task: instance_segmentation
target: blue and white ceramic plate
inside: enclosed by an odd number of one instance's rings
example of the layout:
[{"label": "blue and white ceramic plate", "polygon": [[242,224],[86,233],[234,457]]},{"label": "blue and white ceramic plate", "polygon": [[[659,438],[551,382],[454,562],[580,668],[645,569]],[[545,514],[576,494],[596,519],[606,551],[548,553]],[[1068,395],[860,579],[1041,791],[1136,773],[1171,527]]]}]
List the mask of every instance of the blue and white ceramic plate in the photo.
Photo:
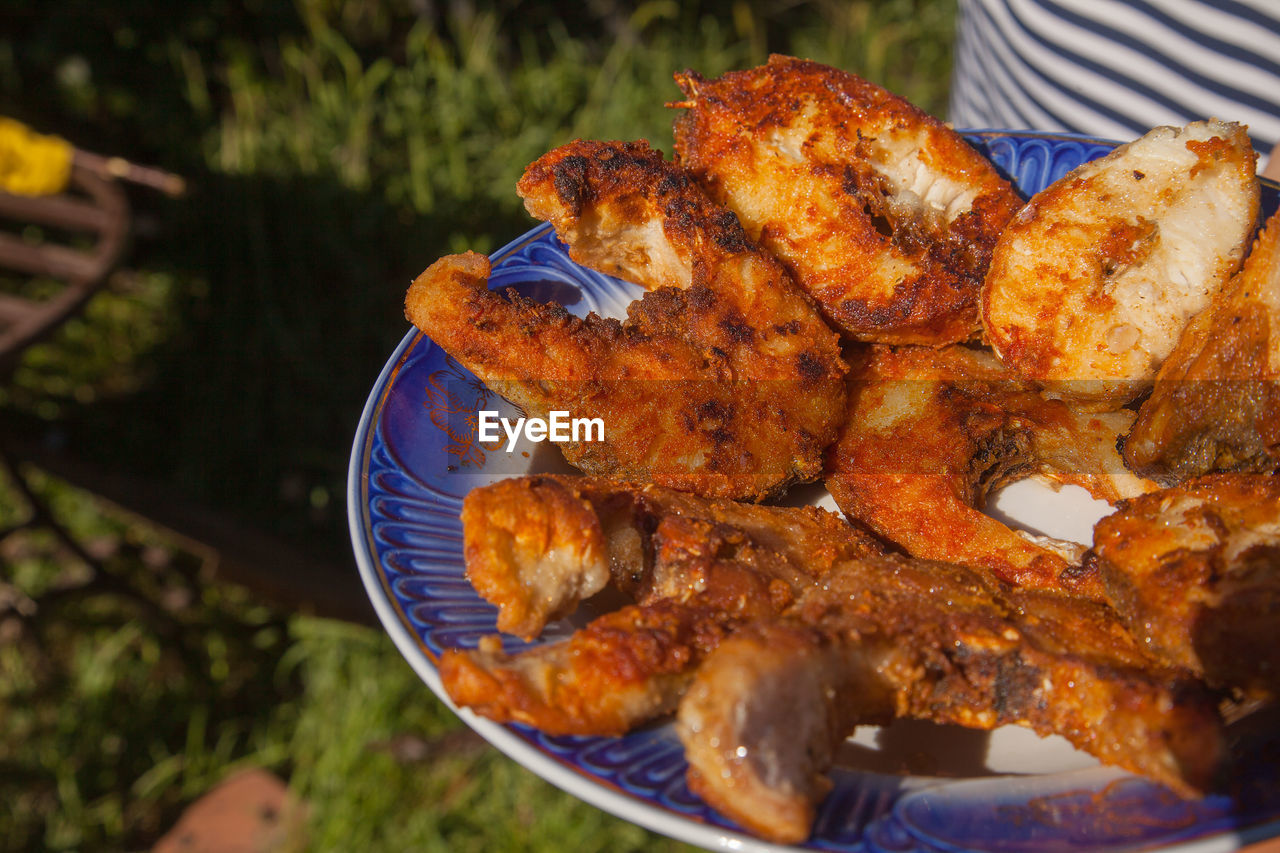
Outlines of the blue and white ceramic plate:
[{"label": "blue and white ceramic plate", "polygon": [[[1256,761],[1219,795],[1187,802],[1144,780],[1100,765],[1057,738],[1042,739],[1016,726],[985,733],[904,721],[884,729],[866,727],[850,739],[833,774],[834,789],[822,807],[807,849],[839,851],[996,851],[1131,850],[1182,844],[1209,853],[1280,834],[1280,743],[1261,737]],[[511,455],[476,442],[476,412],[505,405],[421,333],[409,331],[372,388],[355,438],[349,476],[349,520],[356,558],[366,589],[385,628],[424,682],[447,703],[434,663],[446,647],[471,647],[495,630],[495,609],[480,599],[464,577],[459,512],[463,497],[472,487],[500,478],[564,465],[549,445],[523,446]],[[621,738],[551,737],[521,725],[500,726],[461,709],[460,716],[498,749],[555,785],[615,815],[678,839],[715,850],[772,851],[780,848],[761,842],[709,809],[685,787],[682,749],[669,725],[649,727]],[[534,229],[493,255],[493,287],[515,286],[532,297],[558,300],[579,317],[589,311],[621,317],[640,289],[577,266],[547,226]],[[1076,136],[994,131],[967,134],[1028,196],[1114,144]],[[1031,482],[1008,489],[995,509],[1032,530],[1087,541],[1094,521],[1108,509],[1077,492],[1054,493]],[[1264,189],[1264,210],[1276,209],[1275,185]],[[545,639],[562,635],[573,627],[572,619],[553,628]]]}]

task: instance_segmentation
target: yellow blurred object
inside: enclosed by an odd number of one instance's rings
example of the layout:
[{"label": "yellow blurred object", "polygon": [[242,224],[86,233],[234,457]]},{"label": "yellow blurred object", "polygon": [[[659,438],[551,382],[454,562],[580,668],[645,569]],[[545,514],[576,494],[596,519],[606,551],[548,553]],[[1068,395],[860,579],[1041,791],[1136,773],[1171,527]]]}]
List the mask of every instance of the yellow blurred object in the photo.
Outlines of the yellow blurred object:
[{"label": "yellow blurred object", "polygon": [[0,116],[0,189],[16,195],[34,196],[51,195],[61,192],[69,183],[74,152],[73,145],[58,137],[38,134],[20,122]]}]

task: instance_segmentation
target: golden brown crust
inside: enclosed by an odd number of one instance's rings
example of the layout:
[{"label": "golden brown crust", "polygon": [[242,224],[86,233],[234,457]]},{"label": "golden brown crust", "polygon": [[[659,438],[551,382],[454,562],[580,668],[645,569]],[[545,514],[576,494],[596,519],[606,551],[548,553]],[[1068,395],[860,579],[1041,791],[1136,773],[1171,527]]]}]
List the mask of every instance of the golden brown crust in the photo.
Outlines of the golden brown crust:
[{"label": "golden brown crust", "polygon": [[1218,471],[1274,472],[1280,467],[1280,215],[1271,216],[1240,271],[1212,304],[1189,323],[1157,376],[1152,393],[1139,409],[1137,419],[1124,444],[1124,458],[1136,470],[1174,481]]},{"label": "golden brown crust", "polygon": [[557,480],[510,479],[467,493],[461,512],[467,578],[481,597],[500,606],[497,630],[530,639],[540,634],[547,621],[569,614],[580,601],[601,591],[610,580],[609,548],[601,521],[589,502]]},{"label": "golden brown crust", "polygon": [[940,344],[968,339],[978,328],[976,300],[997,234],[1022,203],[1010,185],[954,131],[904,100],[855,75],[809,61],[773,55],[766,65],[708,80],[689,70],[675,76],[686,97],[674,126],[678,160],[698,177],[712,196],[734,210],[752,235],[779,257],[837,327],[859,339],[900,343]]},{"label": "golden brown crust", "polygon": [[829,451],[826,485],[845,514],[918,558],[964,563],[999,581],[1034,588],[1064,589],[1097,598],[1101,593],[1094,576],[1075,570],[1083,548],[1060,542],[1032,540],[981,511],[988,494],[1008,483],[1034,474],[1084,487],[1100,499],[1113,500],[1156,487],[1127,473],[1114,445],[1131,421],[1131,413],[1082,414],[1061,400],[1046,399],[1033,384],[1018,378],[986,352],[961,346],[938,349],[873,346],[850,375],[850,415],[840,439]]},{"label": "golden brown crust", "polygon": [[[610,583],[633,601],[561,640],[507,655],[496,637],[441,655],[438,670],[451,699],[497,721],[526,723],[553,734],[617,735],[679,708],[691,790],[755,833],[787,844],[807,838],[836,747],[852,725],[900,716],[986,729],[1011,723],[1062,736],[1089,753],[1191,795],[1206,789],[1223,757],[1223,723],[1207,681],[1273,698],[1280,679],[1280,479],[1217,478],[1123,501],[1081,563],[1082,546],[1023,536],[979,511],[989,491],[1030,474],[1079,485],[1112,502],[1156,487],[1124,470],[1115,443],[1133,416],[1115,408],[1150,379],[1094,354],[1125,349],[1133,327],[1145,360],[1168,315],[1149,325],[1118,291],[1071,289],[1084,234],[1086,271],[1116,280],[1186,235],[1150,212],[1173,190],[1138,169],[1102,188],[1085,170],[1028,204],[1011,229],[1020,243],[987,278],[985,329],[1002,357],[963,345],[978,330],[975,297],[998,234],[1020,203],[988,163],[939,122],[856,76],[784,56],[710,82],[690,71],[676,77],[687,97],[675,127],[682,170],[642,143],[572,142],[533,162],[518,185],[528,210],[553,224],[578,263],[632,280],[650,290],[621,323],[488,291],[488,261],[472,254],[442,259],[415,282],[405,301],[410,319],[495,389],[533,415],[560,409],[606,421],[608,441],[566,446],[566,456],[592,477],[521,477],[471,492],[462,507],[468,579],[499,610],[498,629],[530,638]],[[1263,465],[1280,441],[1280,396],[1200,393],[1186,401],[1158,385],[1146,438],[1135,428],[1126,453],[1154,443],[1160,464],[1185,473],[1179,442],[1197,441],[1196,463]],[[1165,366],[1171,380],[1231,371],[1261,387],[1280,375],[1280,281],[1264,293],[1244,274],[1187,332]],[[1252,172],[1236,132],[1215,125],[1208,136],[1180,136],[1189,186],[1210,172],[1241,190],[1195,228],[1227,232],[1247,215]],[[855,339],[903,345],[850,346],[849,421],[828,454],[829,488],[858,530],[823,510],[739,504],[721,497],[774,498],[792,481],[812,479],[845,414],[839,341],[813,302]],[[909,556],[888,556],[862,527],[889,538]],[[1232,258],[1226,248],[1206,262],[1211,280]],[[1212,283],[1172,306],[1184,315]],[[1113,324],[1099,346],[1097,318]]]},{"label": "golden brown crust", "polygon": [[[686,600],[708,589],[732,599],[739,595],[786,597],[807,578],[818,578],[840,560],[882,552],[881,543],[854,529],[834,514],[815,507],[767,507],[697,496],[653,485],[633,485],[595,477],[540,475],[507,479],[470,491],[464,501],[462,513],[466,574],[480,595],[499,608],[497,629],[529,638],[539,635],[549,620],[571,613],[578,603],[601,591],[610,581],[623,592],[645,602],[665,598]],[[733,565],[754,574],[735,573],[718,559],[721,553],[732,553]],[[774,579],[782,583],[782,590],[770,584]]]},{"label": "golden brown crust", "polygon": [[[617,733],[671,710],[693,681],[701,682],[680,717],[695,772],[690,782],[731,815],[755,810],[752,803],[772,802],[779,811],[748,825],[779,837],[794,837],[816,803],[830,746],[854,723],[901,715],[986,729],[1012,722],[1065,737],[1103,760],[1150,776],[1185,792],[1204,786],[1221,757],[1221,723],[1212,697],[1183,672],[1153,658],[1106,606],[1051,592],[1007,589],[962,566],[880,555],[848,527],[830,527],[831,516],[819,510],[742,505],[588,478],[522,477],[517,517],[527,515],[535,533],[584,521],[623,554],[614,582],[638,597],[638,603],[598,618],[566,640],[507,656],[491,638],[479,650],[446,652],[439,665],[450,698],[496,720],[524,722],[560,734]],[[767,721],[798,713],[794,702],[801,695],[827,698],[803,704],[807,714],[779,739]],[[743,784],[726,791],[716,766]],[[485,524],[481,501],[469,517],[471,524]],[[496,499],[513,494],[502,487],[485,488]],[[498,559],[528,559],[504,547]],[[739,746],[755,758],[736,763]],[[597,524],[580,514],[589,504]]]},{"label": "golden brown crust", "polygon": [[618,588],[636,598],[638,603],[598,618],[563,641],[507,656],[493,640],[479,650],[446,650],[439,663],[442,683],[453,701],[501,722],[518,721],[558,734],[616,734],[671,711],[704,656],[740,625],[779,613],[794,601],[796,593],[843,560],[880,552],[879,545],[828,512],[812,507],[765,507],[699,497],[651,485],[631,486],[597,478],[546,475],[515,478],[471,491],[463,515],[467,573],[487,600],[499,607],[499,624],[516,624],[526,635],[538,634],[548,618],[570,611],[580,598],[598,592],[602,566]]},{"label": "golden brown crust", "polygon": [[1186,674],[1157,664],[1104,606],[1059,595],[1023,592],[997,593],[965,569],[940,563],[881,557],[844,562],[820,585],[804,591],[798,604],[779,619],[750,623],[722,641],[700,666],[680,705],[677,728],[689,759],[689,787],[715,807],[769,840],[795,844],[808,837],[815,811],[829,785],[826,775],[839,742],[857,725],[906,716],[985,730],[1014,723],[1043,734],[1057,734],[1104,761],[1154,778],[1186,796],[1209,787],[1224,755],[1223,729],[1213,695]]},{"label": "golden brown crust", "polygon": [[734,615],[717,608],[705,608],[662,600],[651,605],[634,605],[603,615],[566,640],[511,655],[504,654],[495,642],[476,650],[445,650],[437,665],[442,683],[452,701],[497,722],[521,722],[551,734],[619,735],[674,710],[698,663],[737,623]]},{"label": "golden brown crust", "polygon": [[1135,634],[1168,661],[1202,675],[1212,684],[1242,688],[1274,698],[1280,694],[1280,478],[1271,475],[1216,474],[1120,503],[1118,511],[1097,523],[1092,557],[1098,564],[1111,603]]},{"label": "golden brown crust", "polygon": [[1154,778],[1185,794],[1207,790],[1224,756],[1224,737],[1214,697],[1184,671],[1165,665],[1149,653],[1105,606],[1054,592],[995,588],[975,573],[951,564],[889,557],[850,561],[803,597],[790,614],[808,624],[857,636],[865,646],[878,642],[894,651],[879,667],[895,694],[896,714],[984,729],[1009,724],[1025,725],[1042,735],[1058,734],[1103,761]]},{"label": "golden brown crust", "polygon": [[487,264],[477,255],[451,256],[435,263],[411,286],[405,305],[410,320],[489,386],[533,416],[564,409],[574,418],[599,418],[605,424],[605,440],[560,445],[567,459],[586,473],[660,484],[703,494],[760,500],[781,493],[789,484],[818,478],[822,452],[834,438],[844,412],[843,364],[837,338],[775,260],[749,242],[731,214],[712,204],[687,178],[644,143],[580,143],[556,149],[530,167],[520,189],[579,243],[607,213],[625,219],[633,215],[647,239],[688,260],[691,278],[680,287],[663,286],[631,306],[627,321],[572,317],[561,308],[487,290]]},{"label": "golden brown crust", "polygon": [[1023,376],[1051,386],[1055,394],[1102,408],[1118,408],[1145,392],[1187,321],[1202,309],[1238,267],[1257,216],[1259,194],[1253,150],[1242,126],[1218,122],[1194,122],[1182,128],[1161,127],[1099,159],[1085,164],[1033,197],[1007,226],[996,245],[982,291],[982,317],[986,338],[1002,360]]}]

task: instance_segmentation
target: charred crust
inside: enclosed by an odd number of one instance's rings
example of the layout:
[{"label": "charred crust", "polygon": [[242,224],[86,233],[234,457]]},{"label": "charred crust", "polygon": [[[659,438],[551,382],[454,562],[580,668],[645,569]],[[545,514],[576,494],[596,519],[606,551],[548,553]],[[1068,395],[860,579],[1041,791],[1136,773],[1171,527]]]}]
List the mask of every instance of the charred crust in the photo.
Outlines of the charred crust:
[{"label": "charred crust", "polygon": [[655,185],[655,193],[660,196],[680,193],[690,187],[691,181],[688,175],[676,170],[665,170]]},{"label": "charred crust", "polygon": [[735,312],[733,314],[722,319],[719,324],[720,328],[730,340],[740,344],[749,344],[754,340],[755,334],[752,328],[739,313]]},{"label": "charred crust", "polygon": [[[708,438],[715,444],[719,446],[726,446],[734,442],[734,434],[729,430],[722,426],[711,429],[707,434]],[[710,468],[715,471],[716,466],[713,459]]]},{"label": "charred crust", "polygon": [[690,239],[696,232],[699,225],[697,204],[686,198],[678,197],[667,204],[664,209],[665,220],[664,225],[681,233]]},{"label": "charred crust", "polygon": [[552,180],[555,191],[559,200],[570,212],[573,217],[579,217],[584,206],[591,199],[591,191],[588,181],[589,162],[586,157],[579,155],[570,155],[557,162],[552,168]]},{"label": "charred crust", "polygon": [[709,421],[724,422],[729,420],[732,415],[732,408],[717,400],[704,400],[694,408],[699,421]]},{"label": "charred crust", "polygon": [[713,239],[717,246],[729,253],[737,254],[752,251],[754,247],[751,244],[737,217],[732,211],[721,209],[713,213],[711,219]]},{"label": "charred crust", "polygon": [[826,376],[827,370],[822,360],[812,351],[806,350],[800,352],[796,357],[796,369],[802,379],[811,382],[815,382]]}]

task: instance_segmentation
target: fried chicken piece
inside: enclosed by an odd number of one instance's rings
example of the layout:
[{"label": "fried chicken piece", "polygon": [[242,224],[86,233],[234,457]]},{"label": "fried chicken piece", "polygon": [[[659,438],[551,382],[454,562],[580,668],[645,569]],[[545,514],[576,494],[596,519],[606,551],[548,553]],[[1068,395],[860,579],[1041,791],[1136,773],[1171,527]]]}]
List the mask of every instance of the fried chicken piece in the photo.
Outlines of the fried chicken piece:
[{"label": "fried chicken piece", "polygon": [[1260,207],[1255,155],[1242,125],[1204,120],[1181,128],[1161,127],[1095,161],[1084,164],[1031,199],[999,237],[982,290],[981,309],[986,338],[1002,361],[1022,375],[1050,386],[1054,394],[1103,408],[1118,408],[1147,390],[1187,322],[1204,308],[1240,266]]},{"label": "fried chicken piece", "polygon": [[1223,728],[1213,696],[1187,674],[1155,664],[1104,606],[1059,595],[1021,591],[1003,597],[971,572],[958,566],[892,557],[876,557],[842,563],[822,584],[807,590],[781,621],[750,625],[722,642],[700,667],[678,710],[678,730],[689,761],[689,786],[714,807],[772,841],[796,844],[808,837],[815,812],[829,785],[825,776],[839,743],[858,724],[908,716],[981,729],[1016,723],[1042,734],[1059,734],[1104,762],[1141,773],[1188,795],[1208,786],[1224,754]]},{"label": "fried chicken piece", "polygon": [[598,223],[626,220],[650,241],[651,255],[679,255],[691,270],[688,280],[669,281],[631,306],[626,323],[597,316],[575,319],[560,307],[488,290],[488,261],[477,254],[450,256],[434,264],[414,282],[405,300],[409,320],[492,388],[530,414],[546,418],[553,409],[605,422],[605,440],[560,444],[568,461],[587,473],[656,483],[708,495],[762,499],[820,475],[822,451],[834,438],[844,412],[843,365],[835,336],[777,262],[750,242],[732,215],[710,202],[684,174],[642,143],[578,143],[555,150],[531,165],[520,185],[528,204],[581,243]]},{"label": "fried chicken piece", "polygon": [[1280,477],[1252,474],[1217,474],[1199,478],[1171,488],[1122,502],[1116,512],[1097,523],[1092,558],[1096,561],[1112,605],[1139,639],[1168,661],[1202,675],[1212,685],[1233,687],[1272,698],[1280,696]]},{"label": "fried chicken piece", "polygon": [[838,560],[882,552],[881,543],[817,507],[767,507],[697,496],[653,485],[630,485],[603,478],[539,475],[507,479],[468,492],[462,510],[466,575],[481,596],[499,608],[497,629],[530,639],[540,634],[548,621],[569,613],[582,601],[601,591],[611,581],[623,592],[644,602],[664,598],[684,600],[701,590],[718,586],[707,575],[719,555],[731,555],[735,564],[798,588],[802,578],[818,578]]},{"label": "fried chicken piece", "polygon": [[1155,484],[1130,475],[1115,448],[1132,419],[1132,412],[1083,413],[1062,400],[1046,399],[1034,384],[1018,378],[987,352],[961,346],[938,349],[874,346],[856,363],[850,378],[850,415],[841,437],[829,452],[826,485],[845,515],[917,557],[965,564],[996,580],[1026,587],[1061,589],[1099,599],[1103,595],[1095,575],[1078,569],[1084,546],[1019,532],[981,511],[988,495],[1010,482],[1033,475],[1086,488],[1097,498],[1112,501],[1154,489]]},{"label": "fried chicken piece", "polygon": [[763,66],[708,80],[689,70],[675,77],[687,100],[671,105],[683,110],[674,124],[678,161],[696,175],[712,197],[734,210],[752,236],[783,260],[801,286],[816,299],[833,325],[861,340],[935,345],[970,339],[978,329],[977,298],[997,236],[1022,201],[991,164],[947,126],[898,97],[858,76],[813,62],[775,55]]},{"label": "fried chicken piece", "polygon": [[1132,467],[1173,482],[1219,470],[1272,472],[1280,467],[1280,213],[1271,215],[1240,271],[1210,306],[1191,320],[1157,375],[1151,396],[1140,407],[1138,417],[1123,446],[1124,457]]}]

